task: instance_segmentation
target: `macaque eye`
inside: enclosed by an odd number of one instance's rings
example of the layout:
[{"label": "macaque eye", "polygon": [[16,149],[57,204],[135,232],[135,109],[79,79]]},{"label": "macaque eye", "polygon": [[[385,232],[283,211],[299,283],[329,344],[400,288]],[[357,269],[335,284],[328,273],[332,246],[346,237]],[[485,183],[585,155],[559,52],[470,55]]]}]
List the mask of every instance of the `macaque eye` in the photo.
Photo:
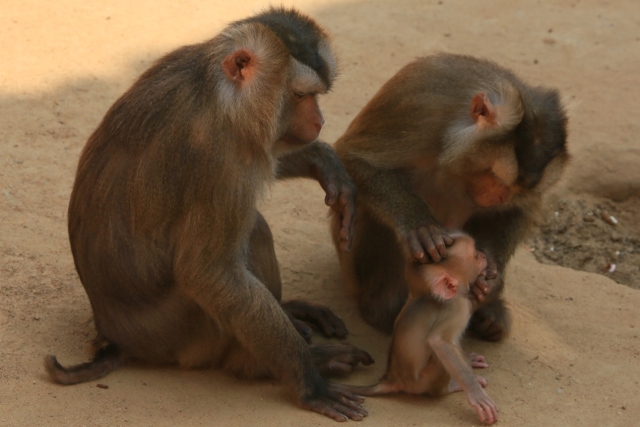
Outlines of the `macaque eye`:
[{"label": "macaque eye", "polygon": [[299,101],[301,101],[306,95],[304,93],[298,92],[294,92],[293,94],[295,99]]},{"label": "macaque eye", "polygon": [[477,261],[479,259],[479,255],[478,251],[475,251],[474,256],[474,257]]}]

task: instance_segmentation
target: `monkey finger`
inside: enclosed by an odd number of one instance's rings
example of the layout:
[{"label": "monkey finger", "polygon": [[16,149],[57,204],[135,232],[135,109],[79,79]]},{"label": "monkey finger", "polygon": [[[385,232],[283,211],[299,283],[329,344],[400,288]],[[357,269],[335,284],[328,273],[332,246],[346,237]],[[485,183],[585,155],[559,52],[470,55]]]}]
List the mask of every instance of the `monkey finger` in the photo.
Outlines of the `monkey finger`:
[{"label": "monkey finger", "polygon": [[326,190],[325,203],[328,206],[332,207],[337,203],[338,197],[338,190],[335,184],[331,183],[326,186]]},{"label": "monkey finger", "polygon": [[359,363],[366,366],[375,363],[373,358],[365,351],[361,350],[354,346],[347,344],[328,343],[324,344],[311,345],[309,348],[311,352],[313,361],[322,376],[339,376],[353,371]]},{"label": "monkey finger", "polygon": [[323,308],[321,311],[324,317],[328,322],[331,326],[333,334],[339,338],[343,338],[348,335],[348,331],[344,322],[340,317],[336,315],[327,308]]},{"label": "monkey finger", "polygon": [[334,395],[339,395],[354,402],[359,403],[364,402],[365,398],[358,394],[346,389],[344,386],[337,384],[333,383],[329,383],[329,389]]},{"label": "monkey finger", "polygon": [[406,243],[409,254],[417,260],[423,263],[429,262],[425,256],[425,253],[421,244],[415,232],[410,232],[406,238]]},{"label": "monkey finger", "polygon": [[[447,255],[446,243],[445,238],[448,237],[451,239],[449,235],[442,230],[434,227],[429,230],[431,237],[432,241],[434,242],[437,250],[440,256],[444,259]],[[450,246],[454,240],[451,240]]]},{"label": "monkey finger", "polygon": [[489,286],[487,282],[486,277],[481,275],[477,278],[475,283],[474,284],[474,288],[476,288],[480,290],[483,294],[487,295],[489,292]]},{"label": "monkey finger", "polygon": [[304,301],[294,300],[282,303],[281,305],[286,314],[291,318],[309,323],[313,327],[318,328],[325,336],[329,337],[336,336],[341,338],[346,336],[348,332],[344,323],[341,318],[337,316],[329,309],[325,307],[308,303]]},{"label": "monkey finger", "polygon": [[350,225],[355,219],[355,200],[350,199],[348,195],[344,193],[342,193],[339,198],[341,209],[343,216],[343,224]]},{"label": "monkey finger", "polygon": [[362,363],[365,367],[375,363],[374,359],[372,357],[368,352],[359,349],[355,347],[348,344],[344,344],[350,347],[341,355],[337,356],[337,359],[344,363],[348,363],[354,367],[359,363]]},{"label": "monkey finger", "polygon": [[418,231],[418,235],[422,246],[429,255],[429,256],[433,262],[440,262],[442,258],[439,251],[436,247],[436,245],[432,238],[431,234],[428,230],[424,228],[420,228]]},{"label": "monkey finger", "polygon": [[497,264],[496,262],[491,260],[492,261],[488,261],[486,269],[486,272],[485,276],[487,280],[491,280],[496,278],[498,274]]},{"label": "monkey finger", "polygon": [[470,353],[468,359],[469,364],[473,368],[488,368],[488,364],[485,359],[484,356],[476,354],[477,353]]},{"label": "monkey finger", "polygon": [[367,414],[363,413],[364,408],[361,407],[362,411],[354,409],[337,402],[332,405],[334,409],[338,411],[339,413],[343,414],[353,421],[361,421]]},{"label": "monkey finger", "polygon": [[347,374],[352,372],[354,367],[350,364],[337,360],[332,360],[328,362],[326,371],[325,372],[326,375],[342,375]]},{"label": "monkey finger", "polygon": [[[356,219],[355,201],[354,204],[350,202],[345,194],[342,194],[340,198],[345,202],[341,220],[341,237],[347,240],[349,248],[353,238],[355,228],[354,226]],[[346,233],[344,237],[342,237],[342,232]]]},{"label": "monkey finger", "polygon": [[454,240],[450,235],[445,233],[445,234],[441,235],[443,236],[444,243],[448,246],[450,246],[453,244]]},{"label": "monkey finger", "polygon": [[496,405],[492,405],[493,402],[489,401],[492,403],[488,403],[482,402],[481,405],[485,414],[486,418],[486,423],[489,425],[494,424],[497,419],[497,412],[495,406]]},{"label": "monkey finger", "polygon": [[484,410],[480,404],[478,403],[472,403],[472,406],[476,411],[480,419],[480,423],[485,423],[486,418]]},{"label": "monkey finger", "polygon": [[290,320],[300,335],[304,338],[307,343],[311,343],[312,336],[313,332],[312,328],[304,322],[301,321],[289,316]]},{"label": "monkey finger", "polygon": [[325,337],[331,337],[336,336],[343,339],[348,333],[343,321],[327,308],[318,306],[310,309],[305,313],[306,315],[305,320],[312,322],[312,324],[318,328]]},{"label": "monkey finger", "polygon": [[488,384],[488,381],[483,377],[479,375],[476,375],[476,379],[479,384],[480,384],[482,388],[486,388]]},{"label": "monkey finger", "polygon": [[345,407],[353,411],[358,413],[360,416],[364,417],[368,415],[368,411],[359,403],[353,400],[349,399],[345,397],[341,397],[338,402]]},{"label": "monkey finger", "polygon": [[352,411],[356,412],[363,417],[368,415],[368,411],[360,404],[365,400],[361,396],[355,395],[351,393],[345,393],[345,391],[341,389],[331,392],[330,397],[336,401],[338,406],[340,405]]},{"label": "monkey finger", "polygon": [[470,290],[471,291],[470,295],[472,299],[472,303],[474,298],[477,304],[484,302],[485,296],[481,289],[477,286],[473,286]]},{"label": "monkey finger", "polygon": [[348,420],[347,416],[333,408],[326,403],[318,400],[309,400],[302,403],[302,408],[313,411],[327,416],[339,422],[343,422]]}]

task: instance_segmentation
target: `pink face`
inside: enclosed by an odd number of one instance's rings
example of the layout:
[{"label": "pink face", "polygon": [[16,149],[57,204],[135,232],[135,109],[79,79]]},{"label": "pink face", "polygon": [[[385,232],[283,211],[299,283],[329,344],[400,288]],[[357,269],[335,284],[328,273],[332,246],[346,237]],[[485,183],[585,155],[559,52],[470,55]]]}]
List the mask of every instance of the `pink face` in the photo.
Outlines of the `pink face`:
[{"label": "pink face", "polygon": [[453,245],[448,248],[448,258],[442,263],[445,263],[445,268],[450,271],[451,275],[466,283],[471,283],[487,268],[487,259],[484,253],[476,249],[474,239],[467,235],[463,235],[455,236]]},{"label": "pink face", "polygon": [[313,94],[293,94],[293,107],[291,123],[289,128],[283,139],[284,142],[294,145],[303,145],[315,141],[318,137],[321,130],[324,124],[324,119],[317,101],[317,95]]}]

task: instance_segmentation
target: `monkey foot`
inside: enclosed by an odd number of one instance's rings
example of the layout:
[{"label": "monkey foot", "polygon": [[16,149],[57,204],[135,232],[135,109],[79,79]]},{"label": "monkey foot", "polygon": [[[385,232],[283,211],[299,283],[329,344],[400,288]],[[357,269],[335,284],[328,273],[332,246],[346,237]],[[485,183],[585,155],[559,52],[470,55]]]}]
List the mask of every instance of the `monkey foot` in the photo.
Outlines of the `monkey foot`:
[{"label": "monkey foot", "polygon": [[488,368],[489,366],[487,362],[486,361],[485,357],[472,352],[473,353],[470,353],[468,357],[468,361],[470,365],[472,368],[481,369]]},{"label": "monkey foot", "polygon": [[471,333],[480,338],[489,341],[498,341],[502,339],[508,334],[510,327],[510,316],[502,300],[498,300],[476,311],[471,318],[468,329]]},{"label": "monkey foot", "polygon": [[348,419],[359,421],[368,415],[368,411],[360,404],[364,401],[364,398],[346,389],[347,388],[337,384],[327,383],[327,389],[322,395],[304,398],[301,401],[303,408],[323,414],[337,421],[343,422]]},{"label": "monkey foot", "polygon": [[313,332],[313,328],[319,329],[325,337],[330,337],[345,338],[348,332],[345,325],[341,318],[336,315],[328,308],[320,305],[316,305],[298,300],[292,300],[281,304],[283,309],[295,327],[303,338],[309,343]]},{"label": "monkey foot", "polygon": [[374,363],[374,359],[366,352],[348,344],[320,344],[310,346],[313,362],[323,377],[330,376],[338,376],[345,375],[353,371],[359,363],[368,366]]}]

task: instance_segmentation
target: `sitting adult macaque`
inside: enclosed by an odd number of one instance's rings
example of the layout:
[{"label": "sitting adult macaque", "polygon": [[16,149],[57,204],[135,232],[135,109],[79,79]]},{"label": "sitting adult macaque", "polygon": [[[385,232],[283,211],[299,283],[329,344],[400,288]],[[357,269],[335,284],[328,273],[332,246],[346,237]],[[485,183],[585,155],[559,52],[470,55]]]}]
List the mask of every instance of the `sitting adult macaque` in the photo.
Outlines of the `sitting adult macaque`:
[{"label": "sitting adult macaque", "polygon": [[355,202],[354,186],[331,147],[316,140],[324,122],[316,97],[328,91],[336,75],[336,64],[328,36],[312,19],[292,10],[277,8],[228,25],[217,37],[203,43],[180,48],[159,60],[112,106],[82,152],[69,206],[68,219],[70,242],[76,268],[90,301],[98,336],[93,361],[66,369],[51,355],[44,362],[52,380],[67,385],[102,377],[129,359],[191,367],[215,366],[247,378],[275,377],[283,382],[301,406],[344,422],[348,418],[359,420],[367,414],[360,397],[321,376],[348,372],[359,363],[374,363],[367,353],[345,344],[307,345],[300,332],[308,338],[310,330],[302,321],[311,321],[329,336],[344,337],[347,332],[341,320],[325,308],[298,301],[280,304],[281,280],[269,227],[255,205],[274,178],[315,177],[326,191],[326,201],[341,218],[342,247],[349,246]]},{"label": "sitting adult macaque", "polygon": [[[476,304],[469,329],[486,340],[499,340],[509,332],[510,317],[502,298],[506,265],[540,212],[543,196],[560,177],[569,158],[566,147],[566,116],[556,90],[528,86],[509,71],[489,61],[451,54],[440,54],[418,59],[403,68],[385,84],[354,120],[334,147],[358,187],[357,218],[351,253],[338,253],[345,278],[355,289],[363,317],[376,328],[389,333],[408,295],[405,267],[408,261],[438,262],[447,257],[447,246],[453,242],[446,229],[460,229],[471,235],[488,259],[487,273],[476,281],[470,292]],[[336,215],[333,225],[334,240],[338,246],[342,239],[340,217]]]},{"label": "sitting adult macaque", "polygon": [[467,361],[461,352],[459,341],[464,332],[472,312],[471,301],[468,294],[470,286],[485,271],[487,264],[486,256],[475,248],[474,240],[467,235],[450,233],[454,240],[447,252],[447,258],[437,263],[423,264],[412,262],[408,264],[406,274],[409,291],[409,297],[396,320],[385,375],[378,384],[366,387],[350,386],[350,390],[361,395],[376,395],[400,392],[435,396],[463,390],[469,403],[477,412],[481,423],[493,424],[497,419],[497,407],[483,389],[487,384],[485,379],[473,373],[472,367],[484,368],[488,366],[483,357],[472,353]]}]

